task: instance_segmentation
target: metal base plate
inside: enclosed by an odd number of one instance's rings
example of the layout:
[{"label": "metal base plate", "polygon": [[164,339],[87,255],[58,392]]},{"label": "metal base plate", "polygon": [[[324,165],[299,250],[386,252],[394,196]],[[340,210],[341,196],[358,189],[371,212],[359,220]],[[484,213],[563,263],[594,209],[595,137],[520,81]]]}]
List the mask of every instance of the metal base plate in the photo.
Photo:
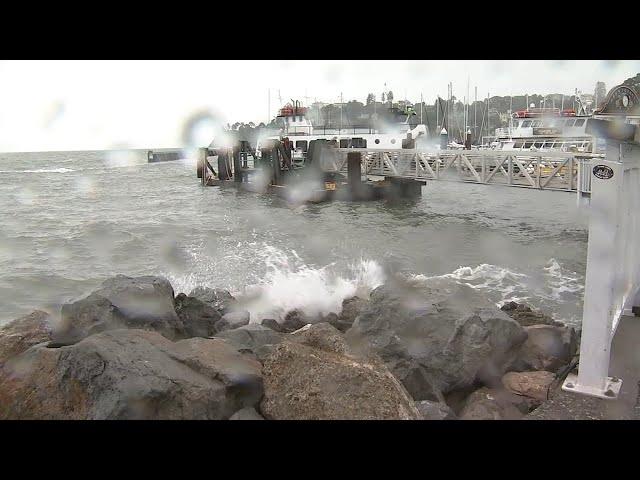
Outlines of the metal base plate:
[{"label": "metal base plate", "polygon": [[574,374],[569,374],[564,382],[562,386],[562,390],[605,399],[614,400],[618,397],[622,384],[622,379],[615,377],[608,377],[605,386],[604,390],[597,389],[592,387],[585,386],[578,384],[578,375]]}]

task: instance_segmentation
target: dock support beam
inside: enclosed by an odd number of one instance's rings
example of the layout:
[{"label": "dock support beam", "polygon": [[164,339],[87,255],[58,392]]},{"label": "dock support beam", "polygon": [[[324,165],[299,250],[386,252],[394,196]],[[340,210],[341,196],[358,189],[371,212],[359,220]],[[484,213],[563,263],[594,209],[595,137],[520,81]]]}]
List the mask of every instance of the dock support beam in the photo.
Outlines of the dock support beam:
[{"label": "dock support beam", "polygon": [[241,150],[240,145],[235,145],[232,151],[233,159],[233,174],[234,182],[238,183],[242,182],[241,159]]},{"label": "dock support beam", "polygon": [[349,152],[347,155],[347,173],[350,192],[352,197],[358,198],[361,193],[362,189],[361,160],[361,152]]},{"label": "dock support beam", "polygon": [[205,148],[198,148],[197,171],[197,178],[200,178],[203,185],[207,184],[206,183],[207,163],[207,156],[208,150],[205,146]]},{"label": "dock support beam", "polygon": [[640,183],[640,145],[608,141],[606,159],[593,162],[589,167],[591,179],[591,196],[589,212],[589,230],[580,358],[578,375],[569,375],[562,386],[563,390],[606,399],[616,399],[622,384],[621,378],[609,377],[610,352],[612,340],[622,316],[632,314],[640,299],[638,293],[640,286],[640,257],[637,252],[637,240],[640,233],[640,195],[638,190]]}]

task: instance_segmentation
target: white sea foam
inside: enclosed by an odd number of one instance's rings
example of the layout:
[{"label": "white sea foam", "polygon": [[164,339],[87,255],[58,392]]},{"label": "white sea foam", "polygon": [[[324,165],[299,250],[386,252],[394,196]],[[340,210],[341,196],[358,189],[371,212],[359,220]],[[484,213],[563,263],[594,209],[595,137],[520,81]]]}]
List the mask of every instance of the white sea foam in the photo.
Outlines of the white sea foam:
[{"label": "white sea foam", "polygon": [[[383,269],[375,260],[361,259],[341,267],[336,263],[321,266],[307,265],[294,250],[285,251],[267,244],[254,245],[255,262],[261,264],[265,272],[261,279],[255,283],[232,293],[239,299],[241,307],[250,312],[252,321],[257,322],[264,318],[272,318],[281,319],[288,311],[299,309],[309,315],[314,316],[318,314],[340,313],[343,299],[356,295],[367,297],[370,291],[383,283],[385,279]],[[177,290],[187,292],[198,285],[213,286],[200,274],[189,273],[181,275],[170,274],[166,275]],[[238,261],[242,259],[226,257],[225,262]],[[201,254],[194,254],[198,259],[202,262]]]},{"label": "white sea foam", "polygon": [[[415,275],[411,277],[416,280],[427,282],[431,279],[440,278],[448,278],[482,291],[498,306],[510,301],[524,302],[538,308],[544,307],[550,304],[562,304],[565,300],[562,296],[566,293],[575,296],[584,290],[582,277],[575,272],[564,269],[556,259],[551,258],[541,272],[532,272],[528,274],[514,271],[507,268],[489,264],[482,264],[475,267],[463,266],[448,274],[430,277],[423,275]],[[555,311],[545,310],[554,318],[560,318]],[[566,318],[563,320],[572,321],[577,320],[574,318]]]},{"label": "white sea foam", "polygon": [[[322,266],[306,264],[294,249],[286,251],[267,244],[251,244],[253,254],[251,270],[265,272],[251,285],[245,286],[232,293],[239,299],[241,308],[249,310],[253,323],[265,318],[281,319],[288,311],[299,309],[311,316],[340,312],[342,301],[354,295],[367,297],[370,291],[384,283],[386,279],[383,267],[377,261],[363,258],[345,266],[334,263]],[[432,279],[445,278],[464,284],[481,291],[493,302],[499,306],[508,301],[526,302],[537,308],[563,302],[562,295],[566,292],[573,295],[583,290],[580,276],[576,273],[564,270],[556,259],[551,259],[541,271],[524,273],[504,267],[488,264],[482,264],[474,267],[462,266],[447,274],[435,276],[419,274],[410,276],[414,281],[427,282]],[[219,271],[222,266],[220,260],[212,261],[206,270],[199,273],[190,272],[180,275],[167,275],[178,291],[188,292],[197,285],[222,287],[206,280],[206,272]],[[247,262],[246,258],[239,257],[237,252],[242,250],[239,245],[235,253],[222,261],[232,268],[236,262]],[[193,255],[203,265],[202,252]]]}]

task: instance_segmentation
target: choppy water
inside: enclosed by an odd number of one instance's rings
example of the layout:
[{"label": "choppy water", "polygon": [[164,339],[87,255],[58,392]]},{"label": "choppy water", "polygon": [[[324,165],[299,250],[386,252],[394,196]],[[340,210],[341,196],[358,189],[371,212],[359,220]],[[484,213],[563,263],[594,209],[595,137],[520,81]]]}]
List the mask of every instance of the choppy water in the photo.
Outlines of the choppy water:
[{"label": "choppy water", "polygon": [[418,277],[447,276],[481,289],[495,304],[511,299],[524,300],[559,319],[576,322],[580,318],[586,257],[586,216],[576,208],[573,194],[433,181],[423,188],[423,198],[404,202],[330,203],[293,207],[280,198],[238,191],[232,188],[201,187],[190,162],[146,163],[146,151],[124,152],[68,152],[0,154],[0,324],[38,307],[58,312],[60,304],[87,293],[107,277],[120,273],[131,275],[162,274],[169,278],[177,292],[188,292],[196,285],[216,286],[256,296],[250,307],[254,316],[302,306],[319,311],[336,311],[345,296],[366,291],[384,282],[386,272],[393,268]]}]

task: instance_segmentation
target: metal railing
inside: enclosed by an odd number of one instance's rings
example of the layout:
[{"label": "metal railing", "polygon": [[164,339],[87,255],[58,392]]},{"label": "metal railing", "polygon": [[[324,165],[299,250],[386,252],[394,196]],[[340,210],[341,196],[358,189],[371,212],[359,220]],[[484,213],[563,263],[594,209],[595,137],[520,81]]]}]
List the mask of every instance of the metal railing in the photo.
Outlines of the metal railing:
[{"label": "metal railing", "polygon": [[321,157],[322,170],[345,173],[347,166],[346,158],[348,152],[361,152],[362,174],[376,176],[410,178],[418,180],[444,180],[551,190],[568,191],[589,194],[590,183],[579,175],[588,169],[578,167],[580,164],[589,163],[595,158],[602,158],[603,155],[581,154],[570,152],[531,152],[484,150],[453,150],[431,151],[414,149],[376,150],[352,148],[329,148],[324,151]]}]

